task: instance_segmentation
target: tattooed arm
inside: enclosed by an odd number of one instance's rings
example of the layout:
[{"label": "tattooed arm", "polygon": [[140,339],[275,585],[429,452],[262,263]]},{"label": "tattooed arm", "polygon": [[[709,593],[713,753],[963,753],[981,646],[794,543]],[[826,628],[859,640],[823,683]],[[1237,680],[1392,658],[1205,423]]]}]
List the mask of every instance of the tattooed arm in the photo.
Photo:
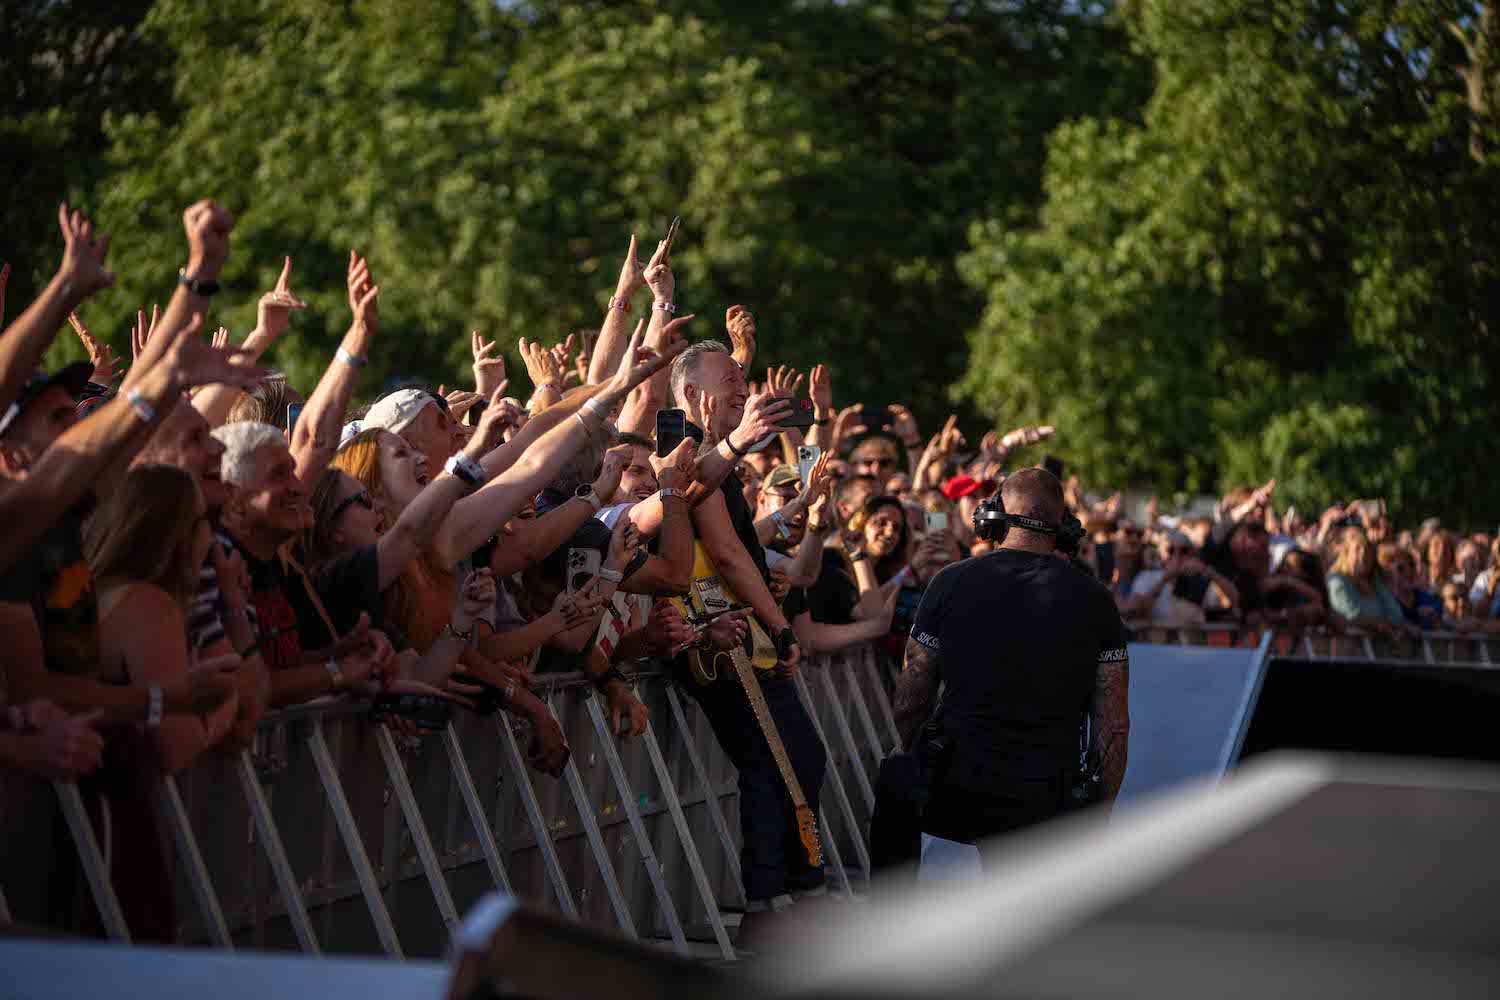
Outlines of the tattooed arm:
[{"label": "tattooed arm", "polygon": [[916,734],[928,717],[941,680],[939,653],[912,639],[907,640],[903,670],[895,682],[894,711],[901,749],[910,750]]},{"label": "tattooed arm", "polygon": [[1101,659],[1097,667],[1095,685],[1090,708],[1090,729],[1093,755],[1099,762],[1105,801],[1112,803],[1118,794],[1126,772],[1130,723],[1128,707],[1129,663],[1122,648],[1118,659]]}]

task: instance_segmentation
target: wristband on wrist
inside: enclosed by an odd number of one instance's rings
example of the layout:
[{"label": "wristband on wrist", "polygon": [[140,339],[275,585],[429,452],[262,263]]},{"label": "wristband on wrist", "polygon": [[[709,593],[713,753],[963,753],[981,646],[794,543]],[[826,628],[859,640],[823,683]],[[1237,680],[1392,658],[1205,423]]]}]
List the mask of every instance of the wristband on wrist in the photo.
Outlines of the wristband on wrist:
[{"label": "wristband on wrist", "polygon": [[686,500],[686,498],[680,490],[672,487],[664,487],[659,490],[657,494],[658,499],[663,500],[670,497]]},{"label": "wristband on wrist", "polygon": [[735,458],[743,458],[749,454],[749,449],[740,450],[733,444],[731,435],[726,435],[723,441],[728,447]]},{"label": "wristband on wrist", "polygon": [[674,314],[677,308],[675,303],[667,301],[658,301],[653,303],[652,308],[670,314]]},{"label": "wristband on wrist", "polygon": [[155,729],[160,726],[163,714],[163,691],[159,685],[153,684],[147,687],[148,697],[147,713],[144,725],[149,729]]},{"label": "wristband on wrist", "polygon": [[585,413],[598,416],[602,420],[607,420],[610,408],[597,398],[591,398],[584,403],[580,409],[580,415]]},{"label": "wristband on wrist", "polygon": [[190,292],[201,297],[210,297],[220,290],[219,282],[209,280],[190,278],[184,269],[179,270],[178,284],[188,288]]},{"label": "wristband on wrist", "polygon": [[130,388],[125,395],[134,414],[144,423],[149,424],[154,423],[157,418],[157,413],[154,408],[136,388]]},{"label": "wristband on wrist", "polygon": [[335,359],[353,368],[358,369],[368,366],[368,358],[356,356],[340,345],[336,350]]},{"label": "wristband on wrist", "polygon": [[625,313],[631,311],[631,304],[628,299],[619,297],[612,297],[609,301],[607,309],[615,309]]},{"label": "wristband on wrist", "polygon": [[790,528],[787,524],[780,511],[781,510],[771,512],[771,517],[778,533],[783,539],[789,540],[792,534]]},{"label": "wristband on wrist", "polygon": [[444,471],[462,480],[471,491],[485,483],[486,477],[483,467],[466,454],[462,452],[457,452],[449,458],[444,467]]},{"label": "wristband on wrist", "polygon": [[624,573],[604,567],[601,567],[598,572],[599,578],[605,581],[618,584],[624,579]]},{"label": "wristband on wrist", "polygon": [[862,552],[857,552],[850,555],[849,559],[851,563],[857,563],[865,560],[869,558],[868,553]]}]

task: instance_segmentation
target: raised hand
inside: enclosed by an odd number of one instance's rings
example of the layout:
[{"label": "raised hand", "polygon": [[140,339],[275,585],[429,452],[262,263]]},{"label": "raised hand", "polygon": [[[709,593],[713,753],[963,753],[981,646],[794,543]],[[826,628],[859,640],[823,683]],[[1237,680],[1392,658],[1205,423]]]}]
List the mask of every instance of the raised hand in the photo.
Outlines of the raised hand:
[{"label": "raised hand", "polygon": [[846,438],[852,435],[855,427],[861,425],[860,403],[846,407],[838,413],[834,421],[831,441],[828,451],[838,451]]},{"label": "raised hand", "polygon": [[618,490],[624,470],[628,467],[635,447],[626,443],[607,450],[602,461],[600,474],[593,483],[593,488],[597,497],[606,505]]},{"label": "raised hand", "polygon": [[562,343],[553,346],[550,351],[557,366],[566,373],[570,368],[570,360],[576,335],[569,333]]},{"label": "raised hand", "polygon": [[75,288],[78,301],[114,283],[115,275],[103,266],[109,244],[109,235],[101,234],[95,239],[93,223],[78,210],[69,212],[67,203],[59,205],[58,215],[65,246],[59,273]]},{"label": "raised hand", "polygon": [[485,397],[478,393],[459,389],[447,390],[445,385],[440,385],[437,392],[449,405],[449,416],[456,421],[461,420],[463,416],[479,402],[484,401]]},{"label": "raised hand", "polygon": [[211,200],[201,200],[184,210],[183,221],[189,244],[189,262],[186,271],[188,277],[203,280],[216,280],[230,250],[230,235],[235,222],[229,212]]},{"label": "raised hand", "polygon": [[817,364],[811,371],[809,377],[809,394],[814,406],[815,416],[818,420],[825,419],[832,415],[833,408],[831,378],[825,365]]},{"label": "raised hand", "polygon": [[242,348],[216,348],[201,341],[198,336],[202,328],[202,314],[194,314],[188,324],[173,337],[173,341],[162,357],[162,363],[166,365],[180,387],[185,388],[219,383],[244,388],[250,388],[266,375],[266,369],[243,362],[251,353]]},{"label": "raised hand", "polygon": [[643,273],[643,280],[651,288],[655,303],[674,303],[675,285],[675,278],[671,270],[666,241],[659,242],[656,250]]},{"label": "raised hand", "polygon": [[957,414],[951,414],[937,438],[937,454],[946,459],[953,454],[966,443],[966,439],[957,426]]},{"label": "raised hand", "polygon": [[766,383],[768,391],[776,395],[789,397],[794,395],[803,382],[804,376],[784,365],[774,369],[768,367]]},{"label": "raised hand", "polygon": [[1055,432],[1055,427],[1048,425],[1040,426],[1027,426],[1012,430],[1006,433],[1000,441],[998,450],[1003,454],[1007,454],[1015,448],[1029,446],[1051,437]]},{"label": "raised hand", "polygon": [[644,273],[646,266],[637,256],[637,238],[632,233],[627,253],[621,268],[616,288],[616,297],[628,301],[644,284]]},{"label": "raised hand", "polygon": [[656,473],[659,487],[665,489],[684,490],[692,484],[696,477],[695,451],[697,446],[691,437],[685,437],[666,458],[658,459],[653,456],[651,461]]},{"label": "raised hand", "polygon": [[619,570],[627,566],[645,541],[629,517],[622,516],[617,519],[611,538],[605,563]]},{"label": "raised hand", "polygon": [[757,346],[757,328],[754,316],[743,305],[732,305],[726,312],[726,329],[730,337],[733,350],[733,358],[744,369],[748,369],[754,358]]},{"label": "raised hand", "polygon": [[471,332],[471,350],[473,358],[472,368],[475,380],[476,391],[482,396],[487,398],[493,395],[496,388],[506,381],[505,358],[499,354],[491,355],[499,341],[485,341],[477,329]]},{"label": "raised hand", "polygon": [[292,261],[288,255],[284,260],[283,269],[273,289],[260,297],[257,306],[257,328],[274,340],[288,327],[291,311],[307,310],[307,304],[289,290],[289,280]]},{"label": "raised hand", "polygon": [[502,396],[507,382],[502,382],[493,392],[469,442],[465,445],[464,451],[477,462],[502,442],[506,430],[513,426],[522,414],[518,406]]},{"label": "raised hand", "polygon": [[229,332],[227,328],[220,326],[211,338],[211,346],[217,350],[222,350],[228,347],[229,343]]},{"label": "raised hand", "polygon": [[901,404],[893,403],[888,407],[895,419],[890,429],[909,448],[916,447],[920,442],[920,433],[915,417],[907,407]]},{"label": "raised hand", "polygon": [[590,356],[584,348],[580,348],[573,358],[573,370],[576,375],[579,384],[587,384],[590,361]]},{"label": "raised hand", "polygon": [[150,324],[147,326],[144,310],[138,310],[136,323],[132,331],[131,344],[133,360],[139,360],[145,349],[148,341],[155,331],[160,317],[160,311],[158,306],[153,303]]},{"label": "raised hand", "polygon": [[70,312],[68,319],[83,345],[94,367],[89,380],[99,385],[108,386],[113,384],[117,359],[109,345],[99,341],[93,337],[75,312]]},{"label": "raised hand", "polygon": [[538,389],[545,385],[550,385],[560,392],[564,381],[564,367],[549,350],[538,343],[529,343],[523,336],[519,342],[519,349],[533,385]]},{"label": "raised hand", "polygon": [[378,314],[377,301],[380,286],[373,284],[367,260],[358,256],[356,252],[351,249],[351,257],[346,280],[348,299],[355,323],[372,332],[378,329]]},{"label": "raised hand", "polygon": [[828,468],[833,457],[833,452],[826,452],[821,454],[809,473],[808,482],[804,484],[801,496],[803,503],[809,507],[821,496],[828,494],[831,490],[835,480]]},{"label": "raised hand", "polygon": [[763,393],[751,397],[747,400],[739,426],[730,435],[730,445],[737,451],[743,452],[758,442],[779,432],[781,428],[779,421],[791,415],[792,405],[790,400],[780,398],[770,393]]},{"label": "raised hand", "polygon": [[[686,341],[681,341],[668,347],[659,354],[643,346],[645,323],[640,321],[628,344],[615,374],[602,388],[601,395],[613,396],[615,402],[621,400],[634,388],[671,363],[672,359],[686,349]],[[684,320],[692,319],[694,314],[689,314]]]}]

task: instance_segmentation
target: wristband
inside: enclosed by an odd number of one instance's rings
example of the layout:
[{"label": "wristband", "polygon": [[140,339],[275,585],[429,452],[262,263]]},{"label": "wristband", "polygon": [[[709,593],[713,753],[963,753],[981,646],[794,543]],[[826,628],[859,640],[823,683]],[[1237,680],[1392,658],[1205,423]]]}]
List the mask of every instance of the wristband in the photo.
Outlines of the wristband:
[{"label": "wristband", "polygon": [[787,652],[789,648],[798,644],[794,630],[789,625],[777,635],[776,640],[777,654],[779,659],[785,659]]},{"label": "wristband", "polygon": [[336,350],[335,359],[355,369],[365,368],[368,364],[368,358],[360,357],[352,354],[341,345]]},{"label": "wristband", "polygon": [[776,527],[778,533],[784,540],[790,540],[792,534],[790,528],[785,521],[779,510],[771,512],[771,518]]},{"label": "wristband", "polygon": [[814,420],[815,425],[821,426],[825,426],[831,423],[833,418],[829,417]]},{"label": "wristband", "polygon": [[601,420],[607,420],[610,408],[605,405],[598,398],[591,398],[584,403],[580,409],[580,415],[586,413],[599,416]]},{"label": "wristband", "polygon": [[544,381],[536,386],[533,395],[534,396],[545,390],[549,390],[553,392],[558,392],[556,383],[552,381]]},{"label": "wristband", "polygon": [[869,558],[868,553],[861,551],[850,555],[848,560],[852,563],[863,561]]},{"label": "wristband", "polygon": [[444,471],[462,480],[471,491],[485,483],[486,477],[483,467],[463,452],[457,452],[448,459],[444,466]]},{"label": "wristband", "polygon": [[607,685],[611,682],[617,680],[628,685],[629,681],[619,670],[611,666],[593,680],[593,684],[598,691],[602,693]]},{"label": "wristband", "polygon": [[148,686],[148,704],[145,724],[148,729],[155,729],[160,727],[163,714],[163,695],[162,688],[158,685],[153,684]]},{"label": "wristband", "polygon": [[599,578],[608,582],[618,584],[624,579],[624,574],[621,572],[601,567],[597,574]]},{"label": "wristband", "polygon": [[663,500],[670,497],[674,497],[680,499],[686,499],[680,490],[670,487],[664,487],[659,490],[657,494],[658,499]]},{"label": "wristband", "polygon": [[185,269],[180,269],[178,283],[187,288],[192,293],[201,297],[210,297],[220,291],[220,286],[218,282],[210,280],[198,279],[188,277]]},{"label": "wristband", "polygon": [[676,313],[676,306],[674,302],[661,301],[659,302],[654,302],[652,308],[658,310],[671,314]]},{"label": "wristband", "polygon": [[329,674],[333,681],[333,686],[334,690],[341,690],[343,686],[344,678],[339,668],[336,656],[330,656],[325,664],[325,668]]},{"label": "wristband", "polygon": [[613,297],[609,300],[608,309],[616,309],[622,312],[629,312],[631,308],[630,300],[617,297]]},{"label": "wristband", "polygon": [[135,414],[143,423],[152,424],[157,418],[157,413],[155,409],[136,388],[132,388],[126,392],[127,401]]},{"label": "wristband", "polygon": [[738,449],[732,442],[732,436],[726,435],[723,440],[735,458],[743,458],[749,454],[749,449],[743,450]]}]

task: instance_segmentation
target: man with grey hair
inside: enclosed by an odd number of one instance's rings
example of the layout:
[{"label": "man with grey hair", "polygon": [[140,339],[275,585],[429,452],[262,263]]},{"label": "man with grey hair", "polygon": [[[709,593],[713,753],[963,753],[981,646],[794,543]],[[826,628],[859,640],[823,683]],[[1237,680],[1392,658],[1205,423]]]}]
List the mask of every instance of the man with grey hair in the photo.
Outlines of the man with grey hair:
[{"label": "man with grey hair", "polygon": [[281,431],[268,424],[237,422],[216,429],[212,435],[224,448],[221,477],[235,488],[222,511],[222,525],[227,538],[243,560],[248,573],[260,651],[270,672],[272,706],[299,703],[329,693],[338,693],[386,664],[391,655],[389,643],[378,631],[358,627],[324,654],[302,649],[295,600],[307,605],[310,582],[284,550],[302,531],[310,511],[306,489],[297,475],[297,466]]},{"label": "man with grey hair", "polygon": [[[795,811],[770,749],[737,678],[724,670],[717,681],[706,686],[685,684],[708,717],[716,737],[739,771],[746,913],[740,929],[740,942],[752,946],[756,938],[775,930],[776,914],[795,900],[826,895],[822,871],[796,849]],[[776,639],[778,668],[758,674],[761,690],[808,804],[816,815],[827,754],[801,702],[793,675],[801,656],[795,635],[769,589],[765,551],[756,534],[753,515],[738,478],[730,475],[717,490],[693,508],[691,516],[698,539],[722,580],[740,601],[749,605],[767,633]],[[779,420],[790,414],[790,403],[769,393],[750,397],[742,369],[722,343],[704,340],[691,346],[676,359],[669,379],[673,400],[688,415],[690,434],[701,441],[709,441],[732,462],[743,458],[755,444],[777,432]]]}]

